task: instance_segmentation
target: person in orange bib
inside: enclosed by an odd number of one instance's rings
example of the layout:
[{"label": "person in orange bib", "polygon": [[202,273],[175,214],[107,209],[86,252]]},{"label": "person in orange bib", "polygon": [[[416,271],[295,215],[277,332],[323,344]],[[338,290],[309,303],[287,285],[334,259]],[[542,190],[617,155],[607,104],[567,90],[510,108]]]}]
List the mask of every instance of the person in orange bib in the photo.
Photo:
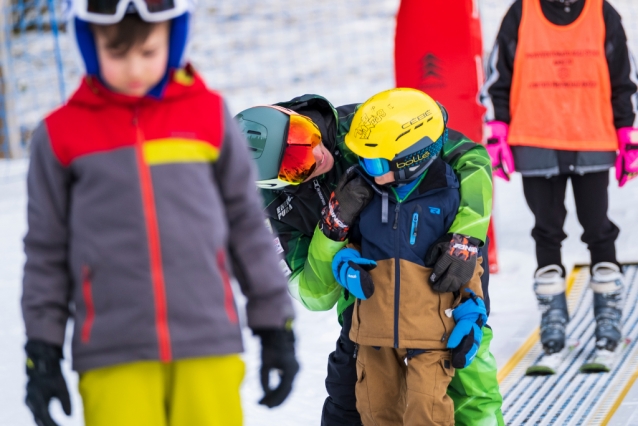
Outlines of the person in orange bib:
[{"label": "person in orange bib", "polygon": [[616,257],[615,242],[620,230],[608,217],[609,170],[616,161],[617,177],[621,186],[633,175],[631,157],[638,147],[637,91],[638,81],[619,14],[606,0],[515,0],[504,18],[488,66],[487,80],[481,92],[481,99],[486,109],[488,149],[492,158],[494,174],[507,180],[514,170],[521,172],[526,200],[536,219],[532,234],[536,244],[537,269],[534,288],[541,310],[541,341],[547,354],[557,353],[565,347],[565,330],[569,319],[565,294],[565,270],[561,258],[561,243],[567,236],[563,229],[566,213],[564,202],[568,179],[572,183],[578,219],[584,229],[582,239],[588,246],[591,255],[592,277],[590,284],[594,292],[594,312],[596,319],[596,344],[599,351],[614,351],[621,339],[620,322],[622,314],[623,275]]}]

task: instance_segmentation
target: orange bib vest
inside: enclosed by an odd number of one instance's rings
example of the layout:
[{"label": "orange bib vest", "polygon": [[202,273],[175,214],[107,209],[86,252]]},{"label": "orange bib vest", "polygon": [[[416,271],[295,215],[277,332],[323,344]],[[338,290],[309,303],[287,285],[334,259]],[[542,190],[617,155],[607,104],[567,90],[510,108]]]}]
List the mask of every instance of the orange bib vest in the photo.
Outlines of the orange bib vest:
[{"label": "orange bib vest", "polygon": [[604,0],[587,0],[581,15],[571,24],[564,26],[555,25],[547,20],[541,9],[540,0],[523,0],[523,9],[513,75],[510,104],[511,119],[509,137],[509,145],[578,151],[616,151],[617,141],[613,118],[610,77],[604,49],[605,27],[602,9]]}]

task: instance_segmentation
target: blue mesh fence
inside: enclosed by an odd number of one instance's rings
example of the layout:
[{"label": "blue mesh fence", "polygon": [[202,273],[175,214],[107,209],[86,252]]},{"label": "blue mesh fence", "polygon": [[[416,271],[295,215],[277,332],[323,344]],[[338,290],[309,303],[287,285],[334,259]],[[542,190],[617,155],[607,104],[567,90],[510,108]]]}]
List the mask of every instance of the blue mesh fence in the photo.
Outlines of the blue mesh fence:
[{"label": "blue mesh fence", "polygon": [[[393,52],[395,16],[400,0],[293,0],[200,0],[194,23],[194,28],[189,57],[211,87],[221,91],[225,96],[233,113],[251,105],[276,102],[306,93],[320,93],[336,105],[361,101],[379,91],[394,85]],[[60,0],[1,0],[4,6],[3,43],[6,53],[0,59],[2,66],[0,102],[0,118],[2,127],[0,153],[6,157],[9,152],[8,136],[17,139],[14,150],[26,147],[30,133],[47,112],[62,103],[77,86],[82,73],[81,63],[61,15]],[[483,26],[485,51],[489,52],[503,15],[511,4],[511,0],[479,0]],[[610,0],[622,15],[632,49],[638,52],[638,3],[634,0]]]}]

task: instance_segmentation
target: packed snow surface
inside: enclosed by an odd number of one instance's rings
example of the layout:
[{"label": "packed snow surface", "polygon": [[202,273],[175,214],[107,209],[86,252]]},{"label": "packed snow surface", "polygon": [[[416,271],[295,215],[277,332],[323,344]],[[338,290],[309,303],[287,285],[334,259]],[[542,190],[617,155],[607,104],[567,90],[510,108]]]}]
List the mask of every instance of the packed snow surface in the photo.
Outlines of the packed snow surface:
[{"label": "packed snow surface", "polygon": [[[495,191],[496,199],[495,212],[500,273],[491,277],[490,288],[492,310],[489,323],[495,331],[491,349],[501,367],[538,324],[539,317],[532,289],[532,276],[535,268],[534,245],[530,235],[534,220],[524,201],[520,176],[516,174],[509,184],[497,180]],[[24,426],[33,424],[27,409],[23,404],[25,380],[23,347],[24,333],[19,304],[24,257],[21,240],[26,230],[26,194],[25,175],[28,165],[26,160],[0,161],[0,342],[0,426]],[[298,355],[302,368],[296,381],[293,394],[281,407],[269,410],[256,404],[262,393],[258,380],[259,357],[259,343],[247,329],[245,333],[247,371],[242,390],[246,426],[278,425],[283,426],[318,425],[322,405],[326,394],[324,384],[327,356],[333,349],[339,330],[335,311],[323,312],[309,312],[297,303],[297,317],[295,328],[298,340]],[[622,229],[617,244],[619,261],[638,261],[638,250],[634,247],[638,237],[638,179],[620,189],[612,182],[610,217]],[[589,262],[587,249],[579,239],[582,229],[576,219],[571,191],[568,191],[567,207],[569,211],[566,227],[568,237],[563,248],[564,261],[568,269],[572,264]],[[73,394],[74,410],[72,419],[65,417],[58,405],[54,402],[54,410],[61,425],[82,425],[81,406],[76,390],[77,376],[69,370],[69,361],[65,360],[65,371]]]}]

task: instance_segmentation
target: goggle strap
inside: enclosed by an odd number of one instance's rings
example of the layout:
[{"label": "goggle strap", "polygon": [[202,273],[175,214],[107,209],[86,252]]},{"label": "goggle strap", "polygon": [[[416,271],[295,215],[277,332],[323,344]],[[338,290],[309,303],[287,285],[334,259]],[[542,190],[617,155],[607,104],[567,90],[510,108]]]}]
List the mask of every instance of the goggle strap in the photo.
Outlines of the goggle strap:
[{"label": "goggle strap", "polygon": [[259,188],[266,189],[280,189],[287,186],[292,185],[294,185],[290,183],[277,178],[273,179],[272,179],[257,181],[256,183]]},{"label": "goggle strap", "polygon": [[281,112],[290,116],[295,115],[300,115],[300,114],[290,109],[276,105],[258,105],[255,107],[266,107],[275,109]]}]

